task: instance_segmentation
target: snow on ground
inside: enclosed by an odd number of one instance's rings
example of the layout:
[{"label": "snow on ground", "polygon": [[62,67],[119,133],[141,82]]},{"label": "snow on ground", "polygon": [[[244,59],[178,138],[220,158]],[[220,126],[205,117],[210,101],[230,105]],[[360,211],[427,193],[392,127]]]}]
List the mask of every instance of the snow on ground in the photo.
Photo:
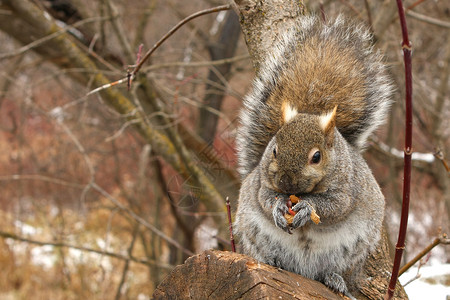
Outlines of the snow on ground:
[{"label": "snow on ground", "polygon": [[[5,240],[9,247],[14,251],[18,260],[20,256],[24,257],[28,256],[28,252],[32,263],[42,267],[47,270],[51,269],[58,261],[59,254],[57,249],[52,245],[46,245],[38,246],[7,238]],[[76,249],[68,247],[68,252],[66,264],[72,268],[76,268],[77,265],[88,264],[95,264],[99,266],[110,273],[113,267],[111,262],[110,257],[96,253]],[[16,220],[14,224],[17,229],[25,236],[30,236],[42,234],[42,229],[33,226],[20,221]],[[106,241],[100,238],[96,238],[96,244],[102,249],[106,251],[113,251],[113,249],[109,249],[108,244]],[[76,245],[78,243],[69,236],[68,239],[68,244]],[[83,246],[87,248],[97,248],[85,243]]]},{"label": "snow on ground", "polygon": [[22,235],[32,236],[35,235],[39,234],[43,231],[42,230],[27,224],[18,220],[14,221],[14,223],[16,228],[20,229]]},{"label": "snow on ground", "polygon": [[[437,265],[426,266],[422,266],[419,271],[420,277],[406,285],[405,288],[410,300],[421,300],[425,299],[434,300],[445,300],[450,299],[450,264],[435,264]],[[404,285],[417,275],[417,267],[415,267],[410,269],[399,278],[402,285]]]},{"label": "snow on ground", "polygon": [[50,245],[43,245],[45,246],[41,246],[33,247],[31,250],[31,260],[33,264],[42,266],[44,269],[48,270],[52,268],[56,263],[57,261],[57,257],[54,252],[54,247]]}]

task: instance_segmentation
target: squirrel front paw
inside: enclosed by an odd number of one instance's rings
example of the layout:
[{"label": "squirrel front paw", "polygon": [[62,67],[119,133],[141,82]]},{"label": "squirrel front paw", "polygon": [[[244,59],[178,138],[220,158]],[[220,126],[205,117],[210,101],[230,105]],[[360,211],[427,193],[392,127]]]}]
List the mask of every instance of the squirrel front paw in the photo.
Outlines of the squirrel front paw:
[{"label": "squirrel front paw", "polygon": [[280,228],[286,232],[290,234],[292,233],[290,229],[291,229],[285,217],[285,214],[288,214],[288,208],[286,204],[286,200],[281,196],[277,196],[277,200],[274,205],[273,210],[272,212],[274,221],[276,226]]},{"label": "squirrel front paw", "polygon": [[296,228],[304,226],[311,218],[311,214],[313,210],[312,206],[306,201],[304,200],[299,202],[292,207],[292,210],[296,213],[293,219],[291,227],[295,229]]}]

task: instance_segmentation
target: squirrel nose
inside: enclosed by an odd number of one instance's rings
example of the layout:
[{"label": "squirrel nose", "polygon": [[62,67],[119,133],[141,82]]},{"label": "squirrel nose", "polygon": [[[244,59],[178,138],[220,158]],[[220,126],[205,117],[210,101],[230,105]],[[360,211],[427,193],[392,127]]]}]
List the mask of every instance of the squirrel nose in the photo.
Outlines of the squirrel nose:
[{"label": "squirrel nose", "polygon": [[290,176],[287,174],[283,174],[280,178],[279,183],[278,181],[278,186],[283,192],[288,193],[295,192],[295,187]]}]

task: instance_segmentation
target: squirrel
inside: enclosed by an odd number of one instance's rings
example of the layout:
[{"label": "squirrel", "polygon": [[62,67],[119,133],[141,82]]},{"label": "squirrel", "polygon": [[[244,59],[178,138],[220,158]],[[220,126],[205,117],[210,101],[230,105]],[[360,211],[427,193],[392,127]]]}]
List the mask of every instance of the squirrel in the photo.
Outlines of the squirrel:
[{"label": "squirrel", "polygon": [[[370,252],[374,251],[380,239],[384,210],[384,197],[370,169],[362,156],[368,138],[380,124],[384,122],[391,103],[392,86],[381,54],[373,49],[371,33],[362,25],[356,24],[339,15],[333,22],[324,23],[316,16],[303,16],[297,25],[281,34],[273,49],[262,63],[253,84],[253,89],[244,99],[237,136],[239,170],[242,180],[235,223],[235,229],[243,253],[251,256],[262,262],[320,281],[336,292],[348,294],[357,289],[364,262]],[[284,216],[289,213],[289,195],[295,195],[302,200],[291,207],[295,215],[290,225]],[[320,217],[320,224],[312,223],[310,216],[313,211]]]}]

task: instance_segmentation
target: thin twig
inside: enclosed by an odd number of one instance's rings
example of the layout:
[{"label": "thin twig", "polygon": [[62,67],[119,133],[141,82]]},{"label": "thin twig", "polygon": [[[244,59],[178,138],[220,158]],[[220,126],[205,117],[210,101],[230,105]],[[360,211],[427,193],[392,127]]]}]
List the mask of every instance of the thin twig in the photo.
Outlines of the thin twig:
[{"label": "thin twig", "polygon": [[46,242],[34,240],[22,237],[8,232],[0,231],[0,237],[7,238],[40,246],[45,246],[64,247],[78,250],[82,251],[95,253],[123,260],[130,260],[134,262],[150,266],[155,265],[164,268],[169,269],[173,269],[174,266],[154,261],[149,259],[145,260],[133,257],[128,257],[117,253],[106,251],[80,246],[67,244],[63,242]]},{"label": "thin twig", "polygon": [[181,21],[167,33],[149,50],[147,52],[139,63],[135,65],[133,71],[127,73],[127,76],[121,79],[111,83],[104,85],[93,90],[89,92],[86,96],[93,94],[113,86],[126,82],[127,82],[129,86],[131,82],[134,78],[143,65],[153,53],[160,45],[183,25],[193,19],[203,15],[229,9],[232,7],[229,3],[228,5],[224,5],[208,9],[203,10],[193,14],[187,17]]},{"label": "thin twig", "polygon": [[405,100],[405,128],[404,169],[403,192],[402,208],[400,225],[397,244],[396,245],[394,263],[388,289],[385,295],[385,300],[389,300],[393,297],[398,278],[398,274],[402,256],[405,246],[405,242],[409,211],[410,193],[411,171],[412,143],[412,68],[411,58],[412,48],[409,40],[405,13],[402,2],[401,0],[397,0],[398,13],[400,20],[403,40],[402,45],[405,69],[405,87],[406,91]]},{"label": "thin twig", "polygon": [[154,165],[154,169],[156,174],[156,178],[160,184],[161,191],[165,195],[165,199],[167,199],[171,207],[170,212],[174,218],[178,227],[184,235],[186,240],[190,240],[193,236],[193,232],[191,229],[182,217],[180,213],[182,212],[177,206],[168,188],[169,186],[163,173],[163,166],[157,158],[153,163]]},{"label": "thin twig", "polygon": [[443,28],[450,29],[450,22],[443,21],[438,19],[434,18],[412,11],[409,11],[408,10],[407,15],[420,21],[425,22],[429,24],[435,25]]},{"label": "thin twig", "polygon": [[118,21],[119,14],[116,7],[114,5],[110,0],[104,0],[104,2],[106,6],[107,11],[110,17],[112,28],[116,36],[123,51],[128,59],[132,58],[133,54],[129,40],[127,38],[127,34],[126,36],[125,31],[121,25]]},{"label": "thin twig", "polygon": [[232,226],[231,211],[230,202],[228,196],[226,199],[226,203],[228,219],[229,224],[230,240],[232,252],[236,252],[234,237],[233,232]]},{"label": "thin twig", "polygon": [[326,23],[326,18],[324,6],[323,1],[320,1],[319,3],[321,18],[323,23]]},{"label": "thin twig", "polygon": [[132,217],[138,222],[155,233],[157,235],[170,244],[181,250],[183,252],[190,256],[194,253],[185,248],[181,245],[175,240],[171,238],[151,224],[138,215],[130,209],[125,206],[103,189],[94,182],[91,187],[112,202],[119,208],[130,215]]},{"label": "thin twig", "polygon": [[51,34],[39,39],[34,41],[11,52],[5,53],[0,54],[0,60],[8,58],[22,54],[37,47],[50,40],[55,38],[64,33],[71,30],[72,29],[87,23],[96,21],[101,20],[107,18],[97,17],[94,17],[90,18],[84,19],[75,23],[71,25],[69,25]]},{"label": "thin twig", "polygon": [[[140,44],[138,48],[138,51],[136,57],[136,65],[139,64],[140,60],[141,60],[141,56],[143,47],[143,44]],[[131,72],[130,74],[127,70],[127,90],[130,91],[131,87],[132,79]]]},{"label": "thin twig", "polygon": [[[401,151],[394,147],[391,147],[375,137],[371,139],[373,142],[374,147],[378,147],[376,148],[384,153],[384,154],[397,159],[403,159],[404,157],[404,151]],[[434,163],[437,157],[435,153],[414,152],[413,154],[412,152],[412,161],[416,162],[420,162],[428,164],[430,164]]]},{"label": "thin twig", "polygon": [[187,62],[173,62],[158,64],[154,64],[150,66],[144,68],[143,71],[146,72],[157,69],[175,67],[182,67],[189,68],[206,67],[217,66],[219,65],[228,64],[243,60],[246,60],[250,58],[250,55],[246,54],[242,55],[239,55],[234,57],[223,59],[209,61]]},{"label": "thin twig", "polygon": [[[120,300],[122,292],[122,289],[125,283],[127,274],[129,269],[129,264],[130,260],[129,259],[125,261],[125,264],[122,273],[121,279],[119,284],[117,290],[115,298],[116,300]],[[134,227],[132,236],[132,240],[128,249],[128,257],[132,257],[132,253],[139,230],[139,225],[137,222]]]},{"label": "thin twig", "polygon": [[400,276],[416,263],[423,257],[428,253],[435,247],[441,244],[445,244],[446,245],[450,244],[450,240],[447,236],[446,234],[443,234],[439,237],[435,238],[433,242],[426,247],[419,253],[410,261],[403,266],[399,271],[399,276]]},{"label": "thin twig", "polygon": [[369,25],[369,26],[373,31],[373,23],[371,11],[369,1],[367,0],[363,1],[365,2],[365,6],[367,13],[368,20],[367,21]]},{"label": "thin twig", "polygon": [[450,172],[450,168],[446,160],[442,151],[442,150],[437,149],[435,153],[433,154],[437,159],[441,161],[443,165],[447,172],[448,173]]},{"label": "thin twig", "polygon": [[144,56],[139,64],[138,63],[131,73],[132,77],[134,77],[155,50],[168,38],[182,26],[186,23],[200,16],[224,10],[229,10],[231,7],[230,3],[226,5],[218,6],[200,11],[189,16],[182,20],[167,33],[156,43],[154,45]]},{"label": "thin twig", "polygon": [[411,5],[407,7],[407,11],[412,9],[422,3],[426,1],[427,0],[418,0],[412,4]]},{"label": "thin twig", "polygon": [[405,287],[412,282],[420,278],[421,277],[420,270],[422,267],[422,266],[426,264],[431,256],[431,253],[428,253],[427,257],[425,259],[421,259],[419,263],[419,265],[417,269],[416,275],[414,277],[404,284],[403,283],[403,287]]},{"label": "thin twig", "polygon": [[92,188],[108,199],[116,205],[117,207],[126,212],[131,216],[138,222],[147,228],[151,230],[156,234],[166,241],[190,256],[194,254],[189,250],[180,245],[177,241],[173,239],[168,236],[163,232],[151,224],[146,221],[141,217],[134,212],[108,193],[95,182],[95,170],[92,162],[79,139],[73,134],[69,127],[68,127],[62,122],[56,122],[63,128],[66,133],[71,139],[84,159],[89,171],[90,175],[90,180],[83,190],[81,197],[83,203],[88,191]]},{"label": "thin twig", "polygon": [[134,43],[133,42],[134,47],[144,42],[144,34],[146,27],[151,15],[152,15],[155,10],[157,0],[150,0],[148,5],[143,11],[137,26],[134,28],[136,28],[135,32]]},{"label": "thin twig", "polygon": [[86,97],[93,94],[101,91],[110,87],[126,82],[128,82],[129,78],[130,77],[127,77],[123,78],[114,82],[106,84],[88,92],[85,96]]},{"label": "thin twig", "polygon": [[24,180],[36,180],[48,182],[65,186],[82,189],[86,186],[84,184],[74,183],[63,180],[59,178],[56,178],[43,175],[35,174],[14,174],[10,175],[0,176],[0,181]]}]

